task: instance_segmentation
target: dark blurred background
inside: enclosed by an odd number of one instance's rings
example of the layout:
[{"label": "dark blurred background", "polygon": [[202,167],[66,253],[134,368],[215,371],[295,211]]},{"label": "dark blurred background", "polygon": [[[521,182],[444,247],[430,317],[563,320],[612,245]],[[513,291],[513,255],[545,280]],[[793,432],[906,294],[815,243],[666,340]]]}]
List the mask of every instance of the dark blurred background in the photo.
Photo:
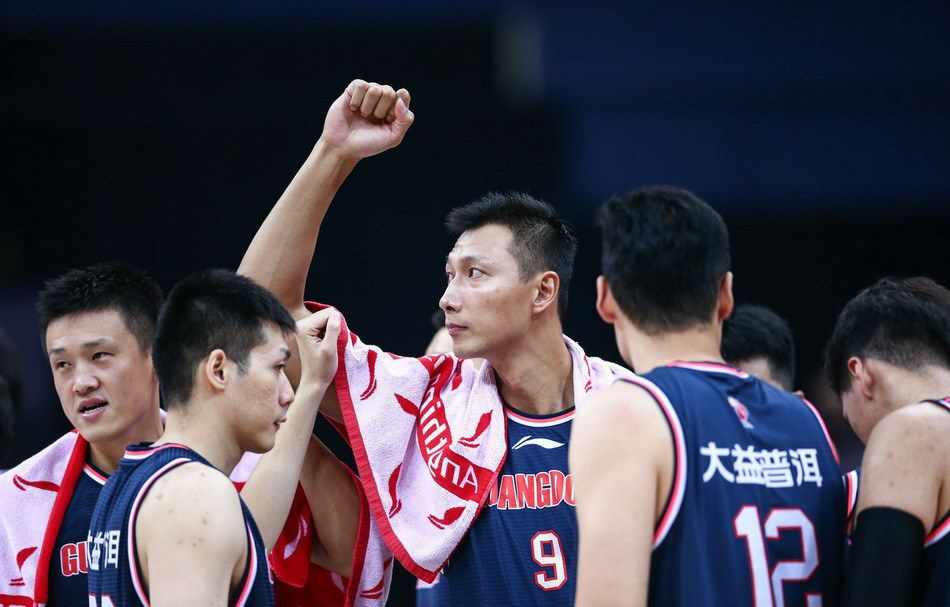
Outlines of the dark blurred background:
[{"label": "dark blurred background", "polygon": [[[606,195],[663,182],[690,188],[719,209],[731,228],[737,301],[769,305],[790,321],[798,344],[798,384],[822,407],[850,468],[861,453],[819,375],[822,348],[845,301],[881,276],[925,274],[950,283],[950,5],[944,2],[886,4],[716,3],[512,3],[474,0],[455,6],[421,0],[399,4],[304,2],[71,3],[69,7],[3,3],[0,11],[0,324],[20,350],[23,363],[23,397],[14,440],[0,469],[22,460],[67,430],[37,333],[32,305],[42,281],[67,269],[111,258],[143,265],[168,289],[187,272],[210,266],[236,268],[254,232],[319,135],[327,106],[355,76],[410,89],[416,121],[401,148],[363,162],[342,189],[325,224],[310,278],[309,297],[336,304],[364,339],[402,354],[421,353],[432,333],[429,321],[443,287],[443,259],[451,244],[440,226],[446,210],[489,190],[522,189],[555,204],[571,220],[581,241],[565,329],[592,353],[619,361],[611,333],[592,310],[599,255],[593,212]],[[408,604],[408,592],[400,586],[390,604]]]}]

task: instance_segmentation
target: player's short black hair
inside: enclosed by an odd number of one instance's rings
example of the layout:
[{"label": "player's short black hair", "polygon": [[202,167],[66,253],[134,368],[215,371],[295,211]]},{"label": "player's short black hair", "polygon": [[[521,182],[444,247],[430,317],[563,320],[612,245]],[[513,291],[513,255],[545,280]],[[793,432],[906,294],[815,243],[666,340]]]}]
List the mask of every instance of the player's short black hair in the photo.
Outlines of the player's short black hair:
[{"label": "player's short black hair", "polygon": [[181,406],[190,398],[194,388],[196,368],[203,359],[215,349],[221,349],[245,372],[249,351],[265,342],[264,323],[274,323],[284,334],[293,334],[297,328],[289,313],[268,290],[248,278],[229,271],[213,269],[195,273],[183,279],[172,289],[160,315],[153,351],[154,366],[159,379],[163,398],[168,407]]},{"label": "player's short black hair", "polygon": [[721,217],[710,206],[688,191],[668,186],[656,186],[640,189],[608,199],[598,211],[597,222],[602,232],[602,271],[620,308],[627,317],[649,335],[676,331],[709,322],[716,305],[720,281],[731,265],[728,231]]},{"label": "player's short black hair", "polygon": [[787,321],[766,306],[745,304],[736,306],[732,314],[723,324],[721,350],[723,358],[731,364],[735,364],[757,358],[763,358],[768,364],[773,375],[785,389],[791,391],[794,384],[795,353],[792,333]]},{"label": "player's short black hair", "polygon": [[903,279],[885,278],[861,292],[846,304],[838,319],[832,336],[825,350],[825,369],[833,388],[839,396],[850,384],[847,362],[850,357],[874,358],[908,370],[915,370],[925,365],[935,365],[950,369],[950,291],[930,278],[923,276]]},{"label": "player's short black hair", "polygon": [[162,291],[158,284],[141,269],[123,262],[107,262],[71,270],[46,282],[43,289],[39,294],[36,309],[41,336],[45,340],[46,331],[50,323],[64,316],[87,312],[114,310],[120,314],[127,328],[135,337],[143,353],[150,349],[162,300]]},{"label": "player's short black hair", "polygon": [[457,236],[467,231],[477,229],[486,225],[498,225],[508,228],[513,235],[508,251],[518,261],[521,281],[526,281],[539,272],[551,270],[560,278],[558,311],[562,318],[567,309],[569,289],[577,246],[577,241],[566,221],[560,218],[552,206],[525,193],[513,192],[497,193],[493,192],[452,210],[447,216],[446,227],[451,234]]}]

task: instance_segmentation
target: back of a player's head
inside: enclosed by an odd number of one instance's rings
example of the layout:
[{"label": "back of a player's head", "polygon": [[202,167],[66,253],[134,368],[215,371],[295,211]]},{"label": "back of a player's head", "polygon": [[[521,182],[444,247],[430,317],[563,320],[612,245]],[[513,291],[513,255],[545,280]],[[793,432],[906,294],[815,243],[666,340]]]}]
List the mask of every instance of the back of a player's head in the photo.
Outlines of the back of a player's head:
[{"label": "back of a player's head", "polygon": [[610,198],[599,209],[597,222],[602,231],[602,271],[621,310],[638,328],[648,334],[674,332],[710,322],[717,304],[720,281],[731,265],[727,228],[718,213],[692,193],[678,188],[660,186],[644,188]]},{"label": "back of a player's head", "polygon": [[793,390],[795,357],[792,333],[787,321],[766,306],[744,304],[736,307],[730,317],[724,321],[721,348],[723,358],[728,362],[735,365],[755,359],[764,359],[767,363],[774,379],[778,381],[785,390]]},{"label": "back of a player's head", "polygon": [[162,301],[162,292],[158,284],[142,270],[134,266],[119,262],[108,262],[71,270],[60,276],[46,282],[38,298],[36,308],[41,337],[45,338],[49,324],[63,317],[76,314],[113,310],[119,313],[128,329],[135,337],[143,353],[147,352],[151,346]]},{"label": "back of a player's head", "polygon": [[527,194],[515,192],[490,193],[470,203],[452,210],[446,220],[446,227],[454,236],[489,225],[497,225],[505,227],[513,233],[508,252],[518,261],[521,281],[526,281],[539,272],[551,270],[556,273],[560,280],[558,307],[559,314],[563,317],[567,307],[569,289],[577,246],[577,242],[568,224],[560,217],[552,206]]},{"label": "back of a player's head", "polygon": [[163,397],[169,407],[180,406],[187,402],[193,393],[198,366],[213,350],[220,349],[237,365],[240,371],[245,372],[250,351],[266,341],[265,326],[269,324],[276,327],[285,334],[292,334],[296,329],[293,318],[269,291],[247,278],[225,270],[207,270],[185,277],[171,291],[159,318],[153,351],[153,358]]},{"label": "back of a player's head", "polygon": [[826,371],[836,393],[841,394],[850,386],[848,360],[852,357],[877,359],[902,369],[915,370],[928,365],[935,365],[950,369],[950,291],[925,276],[903,279],[885,278],[861,292],[848,303],[840,314],[825,353]]}]

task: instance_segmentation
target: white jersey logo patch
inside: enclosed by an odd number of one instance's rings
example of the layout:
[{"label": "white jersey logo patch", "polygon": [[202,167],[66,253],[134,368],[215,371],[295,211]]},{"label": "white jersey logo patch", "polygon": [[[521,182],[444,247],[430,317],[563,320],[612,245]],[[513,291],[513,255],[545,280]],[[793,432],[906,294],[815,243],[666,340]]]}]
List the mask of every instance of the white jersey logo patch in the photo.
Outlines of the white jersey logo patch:
[{"label": "white jersey logo patch", "polygon": [[516,442],[514,446],[512,446],[512,450],[517,450],[526,446],[535,445],[547,449],[555,449],[563,446],[566,444],[549,439],[543,438],[533,438],[529,435]]}]

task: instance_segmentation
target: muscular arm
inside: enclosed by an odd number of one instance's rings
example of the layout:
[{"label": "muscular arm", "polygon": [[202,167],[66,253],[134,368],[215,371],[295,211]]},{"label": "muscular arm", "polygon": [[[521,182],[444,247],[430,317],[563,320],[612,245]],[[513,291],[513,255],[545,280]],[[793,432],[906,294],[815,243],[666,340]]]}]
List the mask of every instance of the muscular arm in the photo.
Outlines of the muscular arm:
[{"label": "muscular arm", "polygon": [[357,489],[345,465],[331,453],[327,447],[314,436],[310,440],[301,475],[301,483],[313,514],[315,526],[315,540],[312,545],[311,560],[322,567],[346,577],[350,576],[354,548],[358,531],[360,507]]},{"label": "muscular arm", "polygon": [[211,607],[228,605],[231,592],[240,581],[248,555],[245,525],[237,493],[228,479],[217,471],[201,464],[191,463],[172,470],[157,481],[142,503],[136,522],[137,551],[143,577],[148,590],[151,605],[155,607]]},{"label": "muscular arm", "polygon": [[671,485],[673,448],[669,430],[657,405],[647,393],[637,387],[619,383],[591,397],[575,418],[570,445],[570,467],[574,478],[579,538],[578,572],[576,606],[646,606],[654,527]]},{"label": "muscular arm", "polygon": [[[323,133],[309,156],[273,208],[250,244],[238,269],[238,273],[248,276],[272,291],[286,308],[299,320],[309,314],[303,304],[306,280],[313,257],[320,227],[332,200],[338,189],[360,159],[376,154],[399,144],[414,119],[412,112],[408,110],[409,95],[405,88],[395,92],[391,87],[354,80],[328,110]],[[340,420],[339,407],[334,390],[329,390],[322,408],[323,413]],[[294,354],[286,371],[293,385],[297,385],[300,371]]]}]

